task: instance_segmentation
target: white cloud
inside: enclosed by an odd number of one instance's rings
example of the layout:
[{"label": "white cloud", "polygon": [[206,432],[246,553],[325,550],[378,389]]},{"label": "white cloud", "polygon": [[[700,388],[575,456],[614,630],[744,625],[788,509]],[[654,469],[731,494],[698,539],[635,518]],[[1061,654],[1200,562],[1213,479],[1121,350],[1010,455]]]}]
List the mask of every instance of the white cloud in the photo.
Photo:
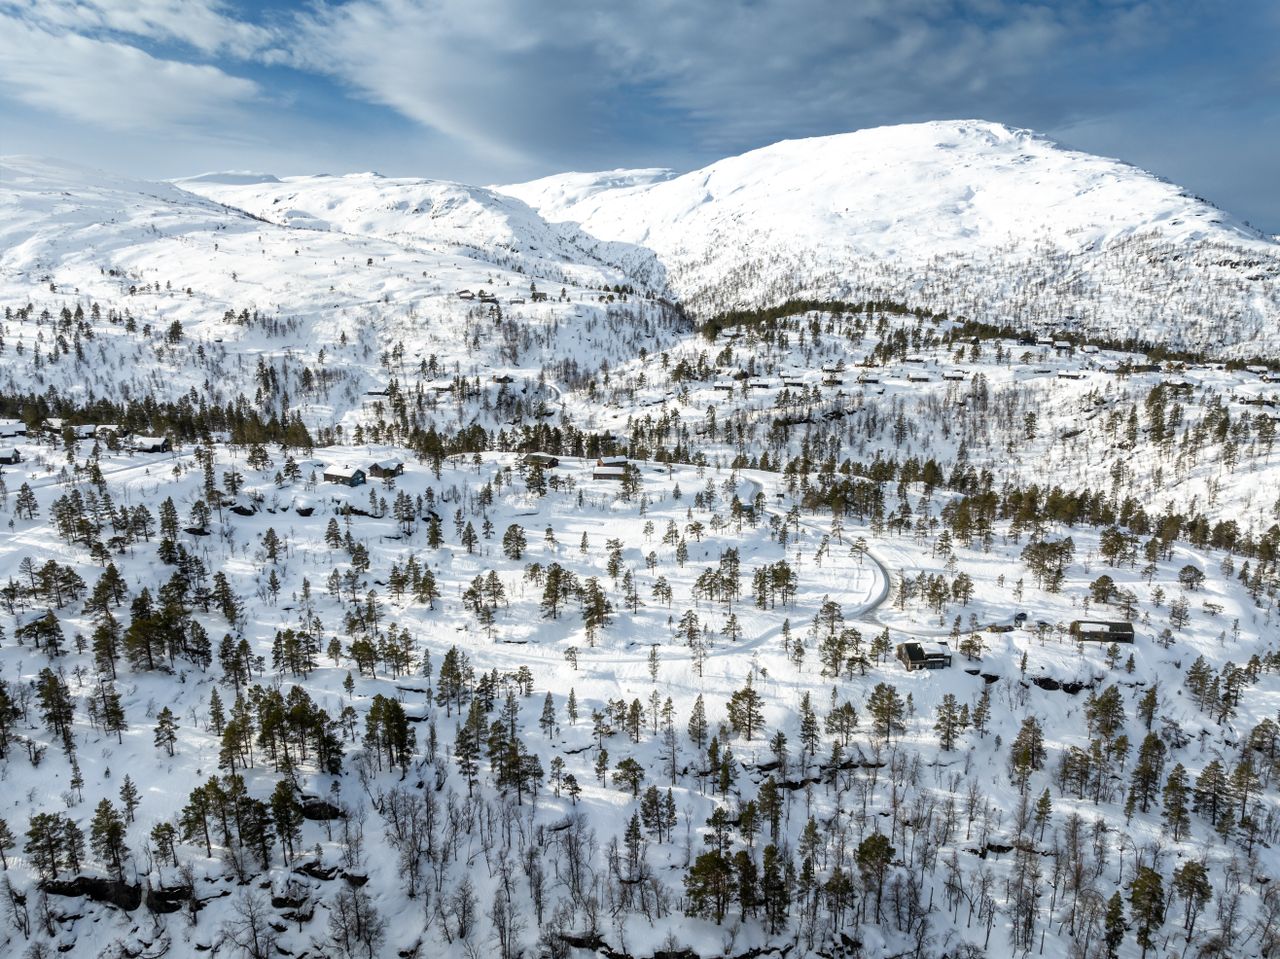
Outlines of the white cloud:
[{"label": "white cloud", "polygon": [[[909,118],[987,112],[1001,118],[1002,108],[1026,98],[1027,79],[1062,61],[1082,37],[1105,44],[1107,17],[1081,18],[1051,6],[1030,6],[1005,0],[703,0],[653,0],[637,4],[601,4],[596,0],[558,0],[553,4],[532,4],[524,0],[349,0],[318,5],[300,14],[287,46],[294,65],[337,78],[359,95],[489,154],[539,158],[577,153],[604,130],[617,135],[629,112],[663,110],[696,131],[702,149]],[[1121,0],[1113,8],[1118,18],[1132,4]]]},{"label": "white cloud", "polygon": [[0,90],[29,105],[97,126],[119,131],[206,129],[210,123],[230,118],[239,106],[260,96],[258,85],[249,80],[229,75],[216,67],[159,59],[135,47],[114,41],[95,39],[73,33],[55,34],[12,17],[0,15]]},{"label": "white cloud", "polygon": [[262,52],[273,41],[270,29],[238,19],[227,5],[216,0],[8,0],[0,3],[0,10],[8,10],[29,24],[37,24],[54,33],[75,32],[84,35],[95,35],[103,31],[163,41],[179,41],[205,54],[226,53],[243,58]]}]

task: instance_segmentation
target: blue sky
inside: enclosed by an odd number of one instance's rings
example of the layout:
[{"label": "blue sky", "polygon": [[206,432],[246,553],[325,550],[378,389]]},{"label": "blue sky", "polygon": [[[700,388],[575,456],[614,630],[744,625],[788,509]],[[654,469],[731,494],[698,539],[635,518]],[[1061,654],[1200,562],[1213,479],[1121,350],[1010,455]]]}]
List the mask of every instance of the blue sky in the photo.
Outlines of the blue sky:
[{"label": "blue sky", "polygon": [[978,117],[1036,129],[1075,147],[1128,160],[1173,180],[1265,229],[1280,233],[1280,4],[1270,0],[1070,0],[1041,4],[991,0],[542,0],[344,0],[250,3],[227,0],[0,0],[0,152],[48,154],[139,176],[168,177],[220,169],[291,173],[364,171],[502,183],[562,171],[649,165],[685,169],[781,139],[928,119]]}]

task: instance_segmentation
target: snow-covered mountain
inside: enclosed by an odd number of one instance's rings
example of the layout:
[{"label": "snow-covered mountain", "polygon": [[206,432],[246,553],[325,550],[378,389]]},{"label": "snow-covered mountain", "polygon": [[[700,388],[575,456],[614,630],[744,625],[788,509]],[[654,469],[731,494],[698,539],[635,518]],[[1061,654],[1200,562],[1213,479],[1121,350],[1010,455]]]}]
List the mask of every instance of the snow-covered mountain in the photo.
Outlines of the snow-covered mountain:
[{"label": "snow-covered mountain", "polygon": [[[661,168],[564,174],[522,184],[488,188],[441,181],[362,174],[284,177],[260,173],[209,173],[165,184],[142,183],[43,161],[13,159],[0,173],[2,271],[76,258],[95,260],[123,242],[139,260],[161,252],[179,234],[195,229],[261,232],[261,221],[274,225],[289,259],[264,265],[257,249],[251,263],[302,284],[330,285],[328,275],[301,280],[293,252],[306,234],[337,234],[357,244],[379,241],[410,255],[459,256],[557,284],[597,288],[620,283],[681,301],[699,316],[800,298],[884,300],[1017,327],[1072,328],[1097,336],[1239,355],[1280,353],[1280,244],[1176,185],[1127,164],[1067,149],[1037,134],[983,121],[950,121],[897,126],[775,144],[680,175]],[[125,219],[145,230],[119,230]]]},{"label": "snow-covered mountain", "polygon": [[[462,375],[488,375],[492,368],[537,370],[569,355],[583,372],[593,363],[630,358],[641,343],[652,346],[667,335],[643,318],[671,312],[653,301],[602,294],[602,288],[665,286],[661,268],[650,252],[593,240],[572,226],[550,226],[522,202],[481,189],[422,181],[386,181],[378,177],[314,177],[285,183],[265,174],[204,175],[181,185],[134,180],[49,160],[22,157],[0,160],[0,299],[11,309],[67,316],[59,340],[38,324],[13,323],[2,335],[29,363],[0,363],[0,390],[24,393],[54,388],[64,395],[122,400],[134,395],[178,396],[208,386],[219,404],[253,392],[254,369],[265,360],[301,373],[294,360],[326,364],[330,386],[303,415],[317,424],[337,423],[368,387],[384,385],[391,372],[378,364],[385,351],[394,350],[408,363],[435,357],[441,369]],[[532,302],[531,285],[556,295],[548,302]],[[184,331],[180,340],[163,342],[174,322]],[[54,366],[74,346],[75,363]],[[615,253],[625,267],[607,262]]]},{"label": "snow-covered mountain", "polygon": [[1198,197],[1130,165],[1064,148],[1037,134],[979,120],[893,126],[834,136],[781,142],[676,177],[649,170],[556,176],[500,189],[527,202],[550,220],[575,222],[594,236],[649,247],[667,266],[675,292],[703,314],[746,305],[770,304],[795,296],[890,298],[985,320],[1078,325],[1099,334],[1218,349],[1280,343],[1275,319],[1280,313],[1280,246]]}]

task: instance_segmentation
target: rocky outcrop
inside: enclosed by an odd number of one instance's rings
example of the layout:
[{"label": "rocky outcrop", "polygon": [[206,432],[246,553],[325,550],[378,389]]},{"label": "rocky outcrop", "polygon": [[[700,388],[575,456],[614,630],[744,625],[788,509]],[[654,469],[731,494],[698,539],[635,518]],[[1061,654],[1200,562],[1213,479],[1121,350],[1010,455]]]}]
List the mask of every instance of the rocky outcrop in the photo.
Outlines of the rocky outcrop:
[{"label": "rocky outcrop", "polygon": [[95,902],[112,905],[127,911],[134,911],[142,902],[141,886],[98,877],[78,876],[68,880],[47,880],[42,887],[50,895],[81,898],[87,898]]}]

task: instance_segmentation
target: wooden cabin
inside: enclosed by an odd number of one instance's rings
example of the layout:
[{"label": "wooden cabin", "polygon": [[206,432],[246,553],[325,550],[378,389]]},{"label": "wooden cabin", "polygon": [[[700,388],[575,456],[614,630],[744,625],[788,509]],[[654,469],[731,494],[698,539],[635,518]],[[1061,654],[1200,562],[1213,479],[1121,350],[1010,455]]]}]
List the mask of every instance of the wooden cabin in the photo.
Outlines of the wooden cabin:
[{"label": "wooden cabin", "polygon": [[396,458],[391,458],[378,461],[370,465],[368,475],[379,478],[392,477],[403,475],[404,470],[404,462]]},{"label": "wooden cabin", "polygon": [[543,468],[557,468],[560,462],[557,456],[541,452],[532,452],[525,455],[523,459],[524,465],[531,467],[535,466]]},{"label": "wooden cabin", "polygon": [[4,448],[0,450],[0,465],[14,465],[21,462],[21,453],[15,448]]},{"label": "wooden cabin", "polygon": [[171,451],[171,443],[167,437],[135,436],[130,444],[133,451],[143,453],[165,453]]},{"label": "wooden cabin", "polygon": [[1069,628],[1069,634],[1079,642],[1121,643],[1132,644],[1136,636],[1132,623],[1125,621],[1105,621],[1091,620],[1089,621],[1072,621]]},{"label": "wooden cabin", "polygon": [[944,648],[937,651],[927,651],[921,643],[915,641],[898,644],[896,648],[896,656],[907,671],[913,671],[921,669],[942,669],[949,668],[952,664],[952,655],[948,649]]},{"label": "wooden cabin", "polygon": [[366,482],[366,472],[361,468],[348,465],[341,465],[336,464],[325,467],[323,478],[325,482],[354,487],[362,485]]},{"label": "wooden cabin", "polygon": [[597,465],[593,468],[592,479],[601,480],[623,481],[626,476],[627,469],[626,465]]}]

